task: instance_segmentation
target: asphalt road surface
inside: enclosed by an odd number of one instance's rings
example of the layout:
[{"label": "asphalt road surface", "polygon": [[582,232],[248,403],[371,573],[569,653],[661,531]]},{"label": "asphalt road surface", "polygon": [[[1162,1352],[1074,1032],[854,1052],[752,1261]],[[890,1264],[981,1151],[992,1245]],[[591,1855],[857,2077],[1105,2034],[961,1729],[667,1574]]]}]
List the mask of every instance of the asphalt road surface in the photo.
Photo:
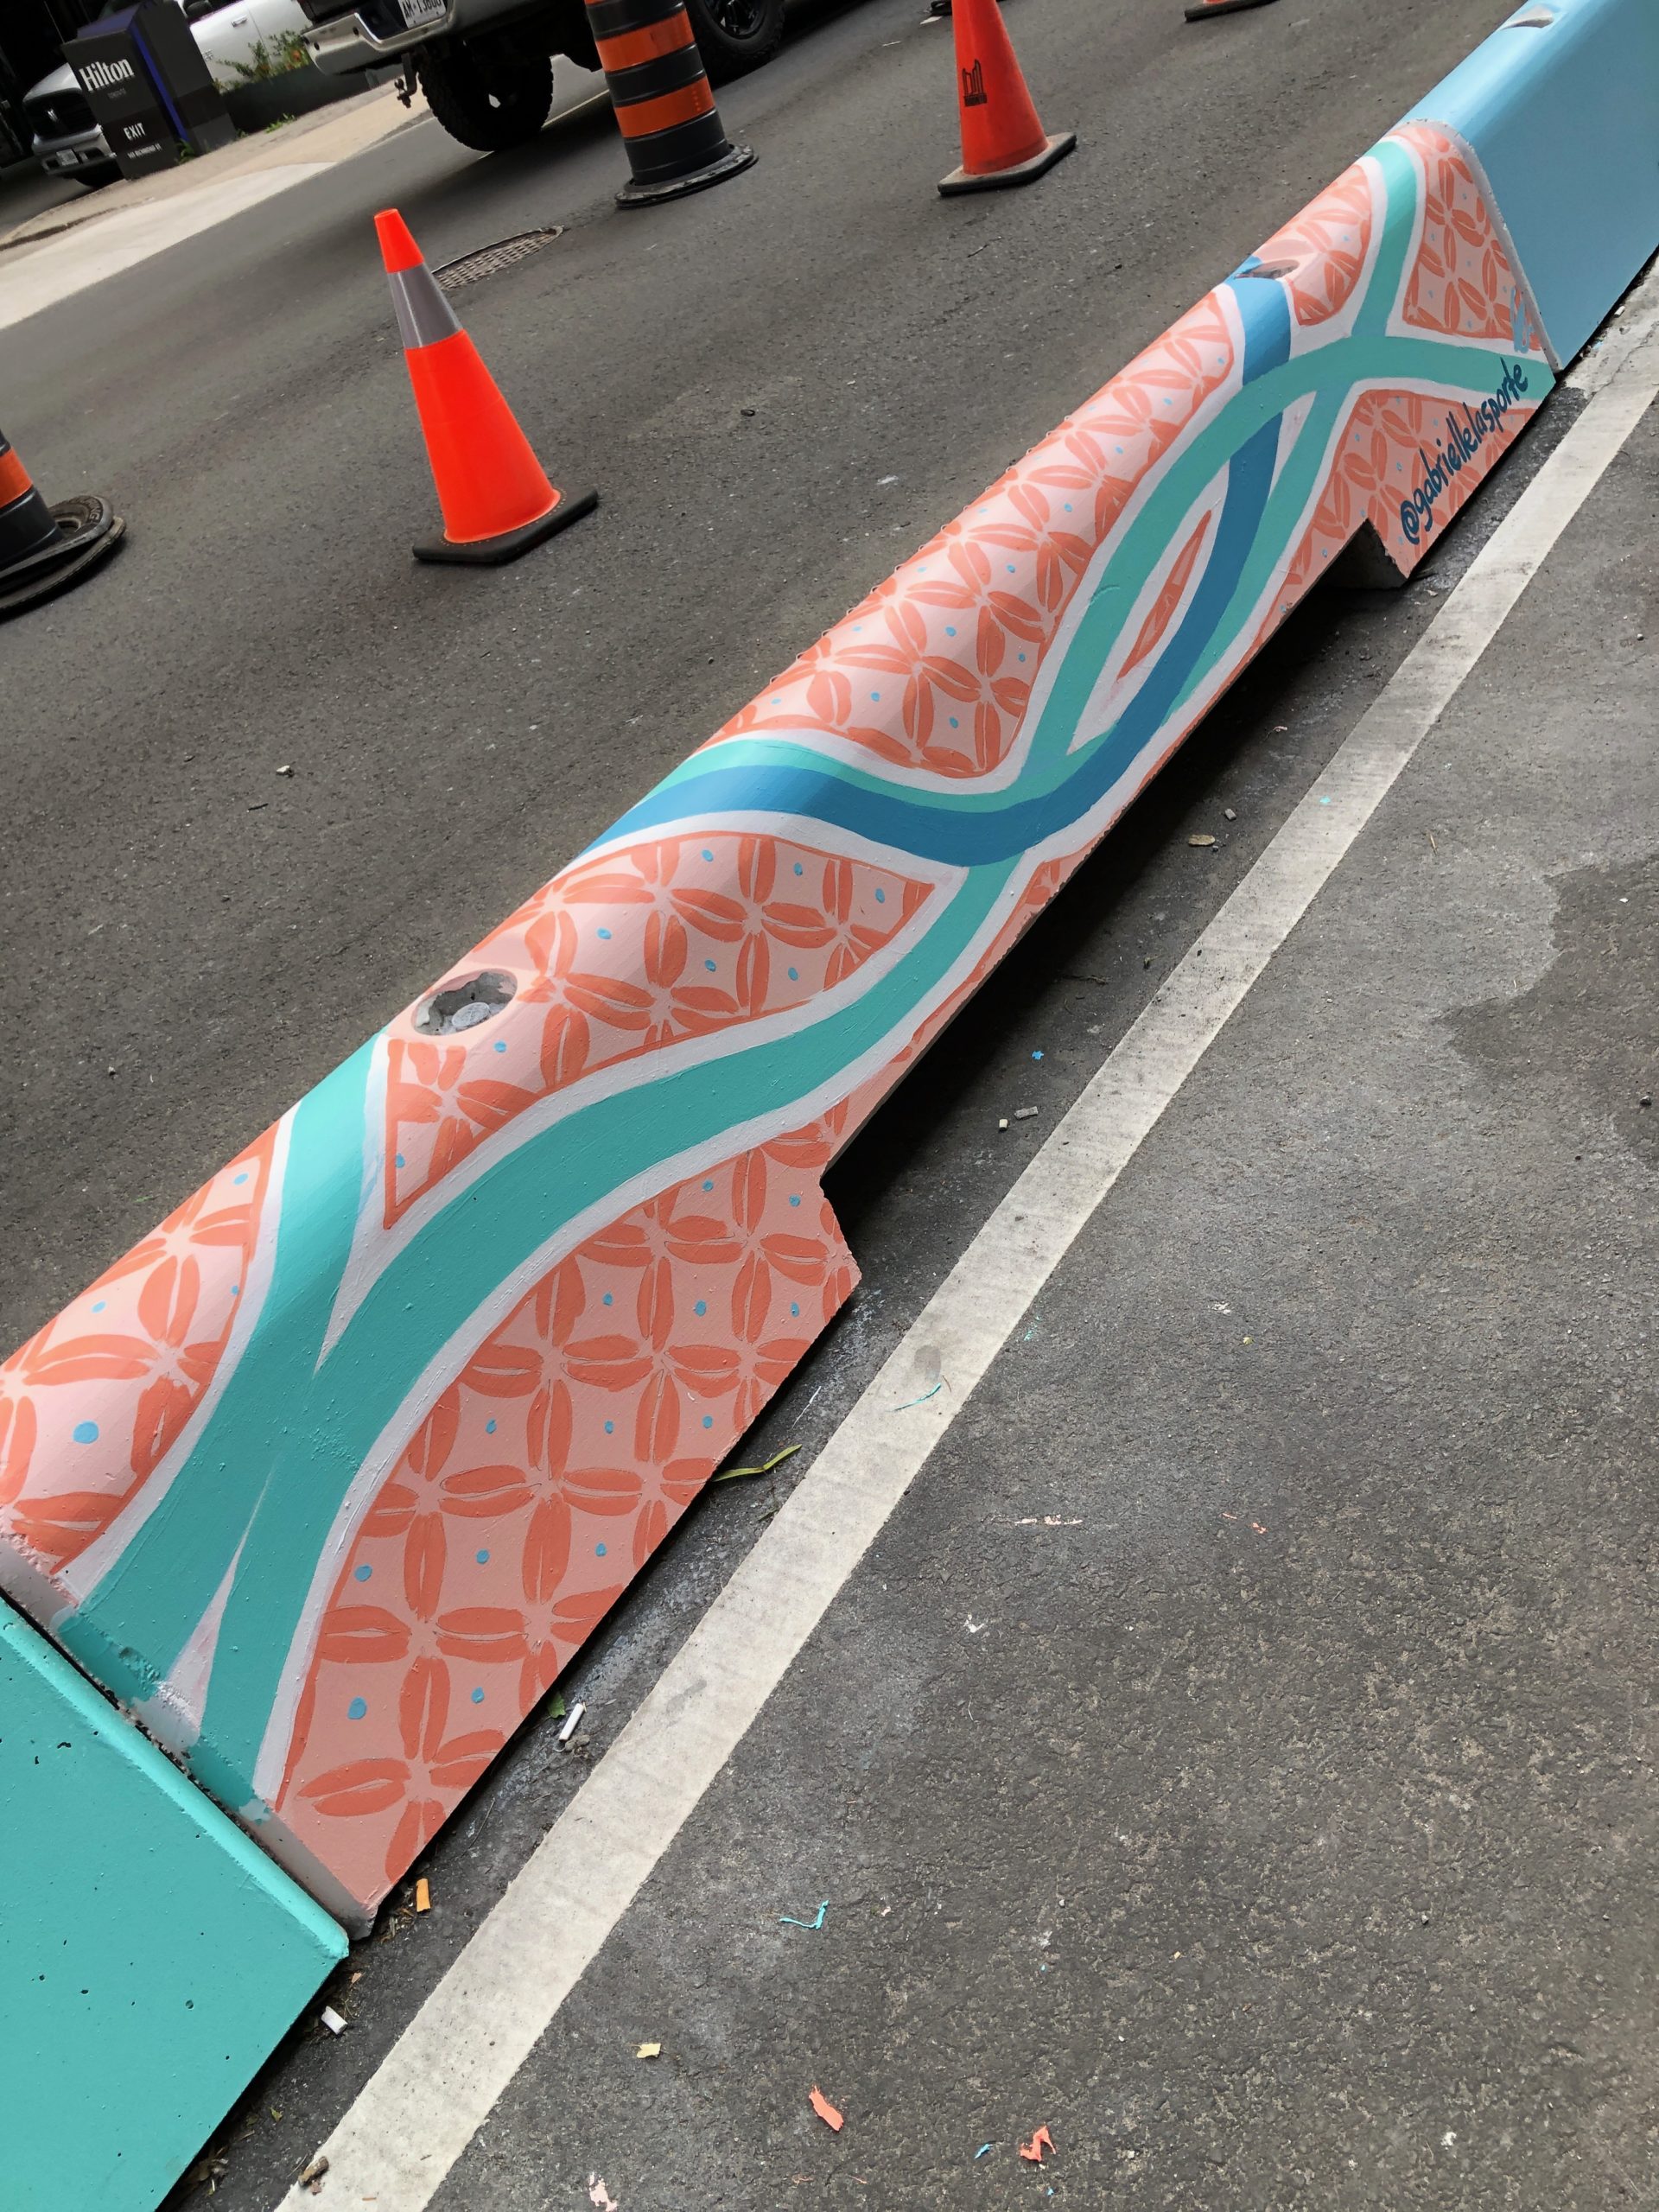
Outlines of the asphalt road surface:
[{"label": "asphalt road surface", "polygon": [[[436,2202],[484,2212],[591,2200],[601,2175],[624,2212],[798,2203],[1390,2207],[1642,2202],[1653,2178],[1640,2088],[1652,2031],[1638,2001],[1653,1957],[1643,1577],[1654,1520],[1635,1441],[1651,1429],[1641,1224],[1652,1224],[1642,1057],[1621,1045],[1617,991],[1649,1004],[1657,798],[1644,785],[1631,639],[1659,635],[1649,559],[1658,467],[1649,429],[1558,554],[1548,614],[1517,641],[1500,696],[1434,751],[1057,1280]],[[622,156],[603,106],[577,107],[511,157],[468,158],[429,123],[7,333],[3,421],[54,496],[96,486],[130,516],[133,542],[105,576],[0,636],[3,961],[13,1046],[0,1073],[0,1332],[16,1342],[739,707],[789,658],[1324,184],[1508,11],[1499,0],[1287,0],[1215,24],[1185,27],[1177,0],[1016,0],[1007,17],[1049,128],[1075,125],[1079,152],[1030,193],[942,202],[933,190],[956,157],[947,34],[915,0],[798,7],[784,55],[726,90],[727,122],[761,153],[742,179],[678,207],[623,215]],[[830,1185],[866,1284],[754,1440],[807,1447],[766,1485],[709,1496],[571,1672],[588,1741],[564,1752],[534,1722],[425,1861],[437,1909],[416,1922],[399,1899],[334,1999],[352,2031],[298,2030],[228,2128],[210,2175],[230,2212],[273,2203],[566,1802],[769,1516],[1161,978],[1183,957],[1429,623],[1499,516],[1573,422],[1572,394],[1556,401],[1426,577],[1397,599],[1326,597],[1302,611],[871,1127]],[[401,207],[435,263],[538,224],[565,235],[457,297],[469,327],[558,481],[602,493],[598,514],[495,575],[415,567],[434,515],[370,216]],[[1041,2175],[1014,2156],[1046,2120],[1060,2146]],[[832,2139],[805,2108],[815,2080],[849,2113]],[[1542,766],[1524,726],[1553,697]]]}]

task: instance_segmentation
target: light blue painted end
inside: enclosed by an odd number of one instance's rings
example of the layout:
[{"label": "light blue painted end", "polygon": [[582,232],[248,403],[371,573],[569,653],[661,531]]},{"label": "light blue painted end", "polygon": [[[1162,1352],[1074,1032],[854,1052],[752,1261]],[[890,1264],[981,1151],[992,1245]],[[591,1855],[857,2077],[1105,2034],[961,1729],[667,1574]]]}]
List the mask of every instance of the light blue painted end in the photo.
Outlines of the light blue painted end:
[{"label": "light blue painted end", "polygon": [[1579,353],[1659,245],[1659,0],[1529,0],[1404,119],[1440,123],[1466,140],[1480,161],[1541,316],[1549,350],[1560,367]]},{"label": "light blue painted end", "polygon": [[0,1610],[0,2033],[8,2119],[0,2199],[10,2212],[153,2212],[346,1947],[337,1926],[115,1709],[8,1607]]}]

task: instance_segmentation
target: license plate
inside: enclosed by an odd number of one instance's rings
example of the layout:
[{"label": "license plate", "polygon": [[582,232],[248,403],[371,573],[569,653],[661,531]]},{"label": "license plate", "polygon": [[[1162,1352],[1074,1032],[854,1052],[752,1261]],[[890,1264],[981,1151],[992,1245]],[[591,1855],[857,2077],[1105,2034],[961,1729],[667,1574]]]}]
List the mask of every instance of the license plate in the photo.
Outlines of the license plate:
[{"label": "license plate", "polygon": [[406,25],[410,28],[417,28],[442,22],[446,16],[446,0],[400,0],[401,11]]},{"label": "license plate", "polygon": [[43,168],[49,170],[64,170],[74,168],[79,165],[80,156],[77,150],[70,149],[47,156],[42,164]]}]

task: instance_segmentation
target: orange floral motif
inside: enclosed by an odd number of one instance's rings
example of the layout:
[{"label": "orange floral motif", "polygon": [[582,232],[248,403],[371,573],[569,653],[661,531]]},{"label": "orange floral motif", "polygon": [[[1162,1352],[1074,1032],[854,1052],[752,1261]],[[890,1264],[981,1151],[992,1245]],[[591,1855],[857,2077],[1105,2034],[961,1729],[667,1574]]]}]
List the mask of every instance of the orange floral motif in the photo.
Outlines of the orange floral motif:
[{"label": "orange floral motif", "polygon": [[696,837],[648,841],[574,868],[551,881],[475,948],[459,972],[506,971],[518,986],[512,1001],[478,1032],[435,1040],[422,1036],[405,1016],[389,1031],[385,1221],[389,1226],[490,1136],[539,1100],[596,1071],[683,1041],[805,1004],[838,986],[906,927],[930,895],[930,884],[773,836],[713,830]]},{"label": "orange floral motif", "polygon": [[[483,1343],[421,1423],[359,1527],[318,1630],[276,1810],[287,1827],[368,1900],[397,1878],[668,1532],[853,1287],[856,1272],[817,1179],[845,1126],[844,1113],[682,1182],[601,1230],[549,1271]],[[411,1726],[409,1683],[420,1681],[420,1726]]]},{"label": "orange floral motif", "polygon": [[1308,327],[1330,320],[1340,312],[1357,289],[1369,250],[1373,222],[1372,191],[1364,164],[1355,163],[1310,206],[1262,246],[1255,258],[1263,270],[1282,270],[1297,322]]},{"label": "orange floral motif", "polygon": [[225,1353],[253,1255],[269,1185],[276,1134],[272,1129],[226,1166],[0,1366],[0,1533],[44,1573],[62,1573],[106,1529],[166,1455],[207,1388]]},{"label": "orange floral motif", "polygon": [[1407,290],[1402,313],[1407,323],[1446,334],[1510,341],[1514,332],[1511,303],[1513,276],[1483,198],[1464,159],[1446,137],[1429,124],[1414,123],[1395,134],[1414,150],[1423,164],[1427,180],[1421,245]]}]

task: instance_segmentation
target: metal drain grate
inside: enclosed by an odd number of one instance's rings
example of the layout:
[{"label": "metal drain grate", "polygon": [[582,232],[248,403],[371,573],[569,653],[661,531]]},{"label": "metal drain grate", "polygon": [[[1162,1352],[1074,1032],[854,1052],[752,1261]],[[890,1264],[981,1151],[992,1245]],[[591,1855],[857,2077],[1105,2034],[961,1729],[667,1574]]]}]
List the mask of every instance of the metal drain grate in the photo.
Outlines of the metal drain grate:
[{"label": "metal drain grate", "polygon": [[525,232],[479,250],[439,267],[433,273],[441,289],[448,293],[494,275],[547,246],[564,233],[561,226]]}]

